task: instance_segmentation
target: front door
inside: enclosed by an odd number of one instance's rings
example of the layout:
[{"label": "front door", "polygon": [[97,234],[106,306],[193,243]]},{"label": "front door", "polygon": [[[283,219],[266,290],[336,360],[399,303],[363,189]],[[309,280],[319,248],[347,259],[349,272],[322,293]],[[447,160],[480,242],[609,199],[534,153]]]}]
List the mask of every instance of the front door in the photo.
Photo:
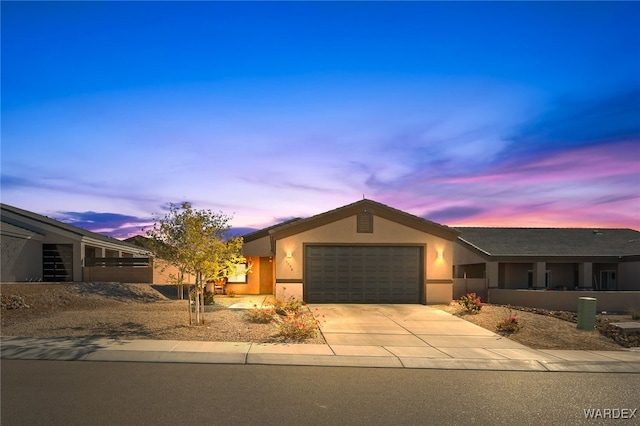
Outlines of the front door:
[{"label": "front door", "polygon": [[273,294],[273,263],[272,258],[266,257],[260,257],[259,264],[259,294]]}]

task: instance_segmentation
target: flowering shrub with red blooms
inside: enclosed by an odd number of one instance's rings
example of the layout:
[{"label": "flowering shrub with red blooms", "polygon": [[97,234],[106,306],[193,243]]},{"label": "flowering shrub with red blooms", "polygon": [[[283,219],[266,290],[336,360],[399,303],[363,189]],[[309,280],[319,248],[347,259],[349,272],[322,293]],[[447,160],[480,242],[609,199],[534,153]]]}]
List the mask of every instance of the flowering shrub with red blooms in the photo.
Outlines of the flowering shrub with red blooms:
[{"label": "flowering shrub with red blooms", "polygon": [[480,312],[482,305],[479,295],[478,297],[475,293],[469,293],[459,298],[458,302],[463,308],[466,313],[470,313],[474,314]]},{"label": "flowering shrub with red blooms", "polygon": [[302,340],[307,338],[311,338],[316,336],[319,328],[320,322],[311,312],[293,311],[287,311],[287,315],[277,315],[273,317],[273,323],[281,336],[295,340]]},{"label": "flowering shrub with red blooms", "polygon": [[275,308],[258,308],[256,304],[254,304],[252,309],[248,310],[246,314],[248,321],[255,323],[267,323],[271,322],[274,316],[277,316]]},{"label": "flowering shrub with red blooms", "polygon": [[274,304],[274,308],[279,315],[288,315],[289,312],[293,312],[297,313],[300,312],[304,303],[292,297],[287,301],[286,302],[282,301],[276,301]]},{"label": "flowering shrub with red blooms", "polygon": [[517,317],[511,315],[506,318],[499,323],[498,323],[496,327],[497,331],[505,333],[514,333],[520,330],[522,326],[519,322]]}]

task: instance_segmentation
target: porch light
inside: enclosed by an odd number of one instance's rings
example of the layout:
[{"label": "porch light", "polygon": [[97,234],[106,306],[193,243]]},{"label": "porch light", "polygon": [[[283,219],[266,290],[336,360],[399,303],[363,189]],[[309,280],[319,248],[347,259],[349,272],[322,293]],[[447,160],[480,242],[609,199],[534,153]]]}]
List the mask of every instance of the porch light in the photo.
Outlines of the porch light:
[{"label": "porch light", "polygon": [[286,258],[290,259],[291,257],[292,259],[292,254],[291,250],[287,250],[286,253]]},{"label": "porch light", "polygon": [[437,260],[443,260],[443,249],[437,249]]}]

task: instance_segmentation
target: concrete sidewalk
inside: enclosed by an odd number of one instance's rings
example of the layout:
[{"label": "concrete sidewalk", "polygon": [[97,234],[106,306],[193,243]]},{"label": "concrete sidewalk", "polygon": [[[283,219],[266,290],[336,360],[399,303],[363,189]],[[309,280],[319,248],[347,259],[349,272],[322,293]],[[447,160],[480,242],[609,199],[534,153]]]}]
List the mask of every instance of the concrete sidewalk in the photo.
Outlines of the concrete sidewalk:
[{"label": "concrete sidewalk", "polygon": [[[308,306],[321,321],[321,330],[327,344],[267,344],[232,342],[168,341],[95,338],[75,339],[1,337],[0,358],[5,359],[34,359],[90,361],[110,361],[202,363],[366,367],[522,371],[619,372],[640,373],[640,350],[604,351],[534,350],[443,311],[422,305],[361,305],[324,304]],[[241,300],[233,308],[243,308],[263,305],[264,299]]]},{"label": "concrete sidewalk", "polygon": [[352,348],[346,348],[342,345],[286,344],[270,344],[215,342],[97,339],[0,337],[0,354],[2,359],[129,362],[204,363],[230,364],[368,367],[521,371],[609,372],[622,373],[640,373],[640,351],[590,351],[536,350],[525,348],[463,348],[459,351],[437,346],[424,347],[380,346],[376,349],[368,348],[368,354],[354,353]]}]

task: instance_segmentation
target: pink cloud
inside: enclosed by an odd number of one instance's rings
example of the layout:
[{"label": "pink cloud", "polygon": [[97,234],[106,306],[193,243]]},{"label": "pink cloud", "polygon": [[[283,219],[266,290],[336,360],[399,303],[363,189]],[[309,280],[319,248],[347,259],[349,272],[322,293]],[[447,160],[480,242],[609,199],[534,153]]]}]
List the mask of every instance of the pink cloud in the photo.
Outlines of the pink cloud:
[{"label": "pink cloud", "polygon": [[610,177],[640,174],[640,141],[627,141],[614,144],[585,147],[567,150],[544,157],[530,163],[515,161],[481,175],[446,178],[439,180],[443,183],[459,184],[467,183],[499,182],[507,180],[512,183],[533,183],[537,184],[548,182],[589,180]]}]

